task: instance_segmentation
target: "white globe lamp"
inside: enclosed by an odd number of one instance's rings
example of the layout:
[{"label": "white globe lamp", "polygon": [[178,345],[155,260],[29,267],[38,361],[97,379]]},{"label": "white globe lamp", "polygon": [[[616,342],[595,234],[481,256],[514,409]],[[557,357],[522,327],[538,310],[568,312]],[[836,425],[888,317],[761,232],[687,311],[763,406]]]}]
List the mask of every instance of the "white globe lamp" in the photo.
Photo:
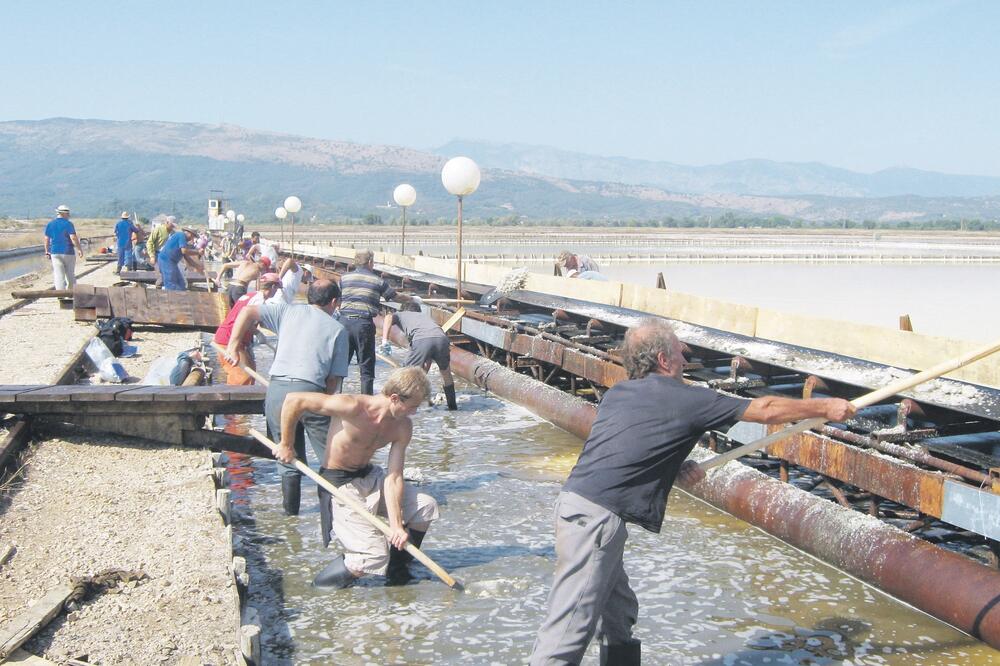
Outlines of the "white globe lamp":
[{"label": "white globe lamp", "polygon": [[401,249],[401,254],[405,255],[405,238],[406,212],[407,208],[415,202],[416,196],[416,191],[410,184],[401,184],[394,189],[393,194],[393,198],[396,204],[402,208],[402,226]]},{"label": "white globe lamp", "polygon": [[458,213],[457,228],[458,232],[457,249],[457,269],[456,273],[457,291],[457,298],[462,300],[462,275],[463,271],[462,256],[462,226],[463,198],[475,192],[480,184],[481,176],[480,170],[474,161],[466,157],[456,157],[449,160],[444,166],[441,173],[441,180],[446,190],[458,198]]},{"label": "white globe lamp", "polygon": [[237,221],[242,224],[245,220],[246,219],[244,214],[239,214],[235,217]]},{"label": "white globe lamp", "polygon": [[235,220],[236,216],[236,213],[232,210],[231,209],[226,211],[226,217],[230,222]]},{"label": "white globe lamp", "polygon": [[296,196],[288,196],[284,201],[283,206],[287,211],[291,217],[290,221],[291,225],[291,252],[294,257],[294,229],[295,219],[294,214],[299,212],[301,210],[302,204],[301,200]]},{"label": "white globe lamp", "polygon": [[283,227],[283,221],[287,218],[288,214],[287,210],[284,207],[280,206],[275,209],[275,217],[279,220],[279,224],[281,237],[281,243],[284,244]]}]

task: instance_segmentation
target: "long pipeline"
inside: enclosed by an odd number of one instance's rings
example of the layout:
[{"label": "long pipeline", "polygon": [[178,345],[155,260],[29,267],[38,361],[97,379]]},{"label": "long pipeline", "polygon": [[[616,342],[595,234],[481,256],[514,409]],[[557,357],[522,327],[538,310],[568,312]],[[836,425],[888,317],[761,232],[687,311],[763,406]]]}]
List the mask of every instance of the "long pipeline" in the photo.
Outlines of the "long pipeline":
[{"label": "long pipeline", "polygon": [[[947,551],[868,516],[845,508],[763,474],[737,462],[731,462],[711,472],[705,480],[692,486],[682,485],[683,490],[791,544],[976,637],[1000,649],[1000,573],[959,554]],[[592,404],[484,358],[453,346],[451,354],[452,371],[474,384],[522,406],[559,427],[585,440],[597,413]],[[403,347],[407,341],[395,327],[391,339]],[[712,457],[708,451],[696,448],[691,457]]]}]

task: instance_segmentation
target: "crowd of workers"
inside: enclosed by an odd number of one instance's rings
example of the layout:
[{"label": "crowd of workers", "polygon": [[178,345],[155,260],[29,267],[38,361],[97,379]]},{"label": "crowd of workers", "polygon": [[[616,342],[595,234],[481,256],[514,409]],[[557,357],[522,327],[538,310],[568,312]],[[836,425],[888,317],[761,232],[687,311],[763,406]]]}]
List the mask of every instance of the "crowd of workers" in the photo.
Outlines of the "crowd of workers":
[{"label": "crowd of workers", "polygon": [[[357,251],[352,271],[335,280],[314,277],[312,267],[287,258],[277,273],[278,251],[255,235],[236,246],[239,256],[225,267],[235,271],[228,293],[232,308],[214,336],[229,383],[252,383],[254,331],[260,326],[278,334],[263,407],[270,436],[277,437],[284,512],[296,516],[301,504],[301,474],[292,461],[307,461],[307,441],[326,480],[389,522],[390,536],[386,537],[335,496],[319,488],[320,520],[325,547],[335,534],[345,551],[318,572],[313,583],[320,588],[344,588],[365,575],[383,575],[392,583],[409,579],[407,542],[419,546],[440,511],[436,500],[403,480],[403,469],[414,426],[411,417],[431,392],[426,372],[432,363],[440,368],[449,409],[457,409],[446,334],[421,310],[419,299],[400,294],[373,270],[373,252]],[[579,664],[592,638],[600,638],[600,664],[640,664],[640,646],[632,632],[640,608],[623,565],[628,523],[659,533],[669,493],[676,479],[698,484],[705,473],[687,457],[703,433],[737,421],[774,424],[820,416],[835,422],[851,417],[855,408],[843,399],[737,398],[683,382],[683,348],[667,321],[651,317],[628,329],[620,353],[629,378],[614,385],[602,397],[592,429],[556,503],[556,566],[546,612],[528,661],[532,664]],[[159,267],[165,289],[183,288],[179,261],[199,270],[201,250],[191,244],[198,234],[169,220],[151,233],[146,246]],[[400,326],[411,344],[405,366],[391,372],[375,396],[376,318],[385,299],[401,302],[401,310],[384,318],[382,335],[383,353],[393,324]],[[46,251],[52,258],[54,275],[72,285],[73,251],[83,255],[66,207],[46,229]],[[565,276],[583,279],[605,279],[588,256],[564,252],[557,261]],[[125,212],[117,228],[119,259],[141,242]],[[341,392],[352,357],[360,367],[360,394]],[[387,468],[371,463],[375,452],[389,446]],[[301,284],[307,284],[306,303],[294,302]],[[255,280],[261,289],[246,293]]]}]

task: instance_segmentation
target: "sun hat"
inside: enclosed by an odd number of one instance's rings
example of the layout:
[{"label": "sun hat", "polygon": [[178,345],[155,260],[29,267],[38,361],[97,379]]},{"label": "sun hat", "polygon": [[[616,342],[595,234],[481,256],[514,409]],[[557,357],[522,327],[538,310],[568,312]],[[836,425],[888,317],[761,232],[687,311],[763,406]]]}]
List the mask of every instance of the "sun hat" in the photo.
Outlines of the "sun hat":
[{"label": "sun hat", "polygon": [[300,265],[302,269],[311,273],[315,271],[312,265],[307,263],[304,263]]},{"label": "sun hat", "polygon": [[130,217],[130,215],[128,211],[122,211],[121,215],[120,217],[124,219]]},{"label": "sun hat", "polygon": [[57,213],[70,212],[70,208],[66,205],[64,204],[57,207],[56,211]]}]

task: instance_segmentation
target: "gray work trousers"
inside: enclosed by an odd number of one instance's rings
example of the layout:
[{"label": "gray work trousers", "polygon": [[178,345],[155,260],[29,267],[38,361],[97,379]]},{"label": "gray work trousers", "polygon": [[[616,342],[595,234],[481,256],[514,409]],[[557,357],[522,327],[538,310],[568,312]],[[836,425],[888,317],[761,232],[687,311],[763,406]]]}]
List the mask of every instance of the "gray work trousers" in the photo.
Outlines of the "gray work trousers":
[{"label": "gray work trousers", "polygon": [[[269,437],[277,443],[280,439],[281,427],[280,414],[285,397],[288,393],[299,392],[312,392],[325,393],[324,388],[311,382],[271,377],[266,393],[264,408]],[[307,464],[305,442],[307,437],[320,465],[322,465],[325,459],[327,433],[331,418],[307,412],[302,417],[296,427],[294,446],[296,457]],[[301,476],[301,473],[293,465],[277,462],[280,476],[292,475]]]},{"label": "gray work trousers", "polygon": [[596,632],[605,644],[625,644],[633,642],[632,629],[638,617],[638,603],[623,567],[623,553],[627,535],[626,525],[619,516],[574,493],[563,491],[559,496],[556,507],[556,550],[557,560],[552,588],[548,600],[548,610],[535,642],[529,662],[533,666],[579,663]]}]

